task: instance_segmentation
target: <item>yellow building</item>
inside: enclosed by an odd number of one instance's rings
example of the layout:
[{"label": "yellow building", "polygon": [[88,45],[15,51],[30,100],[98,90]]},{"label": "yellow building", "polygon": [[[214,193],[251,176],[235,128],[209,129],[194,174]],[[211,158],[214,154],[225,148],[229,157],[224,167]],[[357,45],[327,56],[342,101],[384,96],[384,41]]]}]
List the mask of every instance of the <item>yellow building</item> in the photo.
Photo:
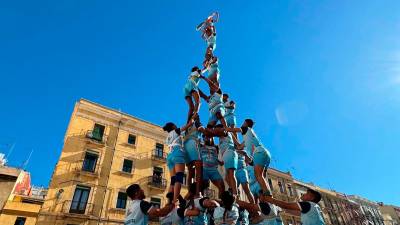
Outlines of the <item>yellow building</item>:
[{"label": "yellow building", "polygon": [[298,197],[300,198],[302,194],[306,193],[307,189],[310,188],[317,191],[321,193],[321,200],[318,204],[321,208],[326,225],[339,225],[343,224],[356,225],[364,225],[365,219],[362,215],[360,205],[355,202],[350,200],[347,196],[341,193],[334,191],[325,189],[315,185],[312,183],[306,183],[296,180],[294,181],[297,192]]},{"label": "yellow building", "polygon": [[391,205],[386,205],[381,202],[377,204],[379,204],[379,208],[381,213],[383,217],[384,223],[386,225],[400,225],[400,207],[395,206]]},{"label": "yellow building", "polygon": [[46,189],[31,187],[30,180],[30,174],[27,172],[20,169],[1,165],[0,168],[0,200],[2,198],[0,212],[0,225],[32,225],[36,224],[36,218],[43,203]]},{"label": "yellow building", "polygon": [[[283,172],[272,168],[268,168],[268,182],[272,190],[273,197],[283,201],[290,202],[296,201],[297,197],[297,194],[294,183],[294,180],[290,172]],[[300,218],[301,217],[282,211],[280,215],[285,225],[301,225]]]},{"label": "yellow building", "polygon": [[[126,114],[83,99],[75,105],[65,136],[63,148],[58,162],[55,168],[50,182],[48,194],[38,217],[37,225],[74,224],[123,224],[124,215],[127,204],[126,188],[132,183],[139,183],[144,190],[148,201],[158,205],[164,205],[166,201],[166,196],[169,185],[169,173],[166,164],[166,158],[167,148],[164,144],[166,136],[161,127]],[[183,193],[187,191],[184,186]]]}]

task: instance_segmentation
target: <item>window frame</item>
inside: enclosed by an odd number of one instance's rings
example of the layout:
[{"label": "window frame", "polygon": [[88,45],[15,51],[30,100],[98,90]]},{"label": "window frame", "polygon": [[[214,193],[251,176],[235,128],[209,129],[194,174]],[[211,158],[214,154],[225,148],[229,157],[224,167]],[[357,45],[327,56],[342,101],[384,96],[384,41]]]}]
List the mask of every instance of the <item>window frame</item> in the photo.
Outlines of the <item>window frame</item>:
[{"label": "window frame", "polygon": [[280,181],[278,181],[278,184],[280,192],[283,194],[285,193],[285,189],[283,183]]},{"label": "window frame", "polygon": [[[131,174],[133,170],[133,160],[129,159],[124,159],[122,167],[122,170],[120,171]],[[127,162],[130,162],[131,163],[130,167],[130,171],[126,171],[125,168],[127,168],[125,163]]]},{"label": "window frame", "polygon": [[14,224],[15,225],[25,225],[26,223],[27,218],[26,217],[22,217],[18,216],[15,221]]},{"label": "window frame", "polygon": [[[128,198],[127,194],[125,193],[127,192],[120,192],[122,191],[118,192],[116,204],[116,208],[121,209],[126,209]],[[120,198],[120,196],[125,197],[125,200],[124,198]]]},{"label": "window frame", "polygon": [[292,185],[288,184],[287,183],[288,195],[291,197],[295,196],[294,195],[292,187]]},{"label": "window frame", "polygon": [[268,183],[270,187],[271,191],[275,190],[274,189],[273,185],[272,180],[271,178],[268,178]]},{"label": "window frame", "polygon": [[158,143],[157,142],[154,150],[154,154],[156,157],[163,158],[164,156],[164,144]]},{"label": "window frame", "polygon": [[[86,151],[85,154],[85,156],[83,160],[82,166],[81,170],[86,172],[90,172],[94,173],[95,172],[97,167],[97,163],[99,159],[99,154],[95,152],[90,151]],[[94,164],[92,169],[86,169],[85,167],[85,163],[87,158],[85,158],[89,155],[90,156],[94,156],[97,158],[94,160]]]},{"label": "window frame", "polygon": [[[84,214],[85,214],[89,200],[91,189],[91,187],[81,185],[77,185],[75,188],[73,197],[72,197],[69,213]],[[80,190],[80,194],[78,202],[74,200],[77,193],[77,190]],[[86,201],[87,202],[82,201],[81,202],[82,198],[84,192],[87,192]],[[76,208],[73,208],[74,202],[77,202]],[[83,209],[81,209],[81,204],[84,203],[85,203]]]},{"label": "window frame", "polygon": [[[134,145],[132,146],[136,145],[137,141],[137,136],[133,134],[129,133],[128,136],[127,143],[130,145]],[[134,141],[132,142],[134,143],[130,143],[131,137],[132,137]]]},{"label": "window frame", "polygon": [[[105,134],[106,126],[102,124],[96,123],[93,126],[92,135],[92,139],[99,141],[103,141],[104,136]],[[99,137],[96,137],[95,134],[96,127],[99,127],[100,134],[99,132]]]}]

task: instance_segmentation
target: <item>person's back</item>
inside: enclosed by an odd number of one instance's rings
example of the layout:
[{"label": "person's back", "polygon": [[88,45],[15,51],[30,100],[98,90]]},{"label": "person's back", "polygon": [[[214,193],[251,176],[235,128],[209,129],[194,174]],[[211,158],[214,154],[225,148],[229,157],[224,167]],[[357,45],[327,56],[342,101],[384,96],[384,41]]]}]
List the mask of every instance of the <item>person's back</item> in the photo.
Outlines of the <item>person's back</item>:
[{"label": "person's back", "polygon": [[319,205],[313,202],[305,201],[303,202],[299,202],[301,209],[301,221],[303,225],[325,225],[324,219],[323,219],[322,215],[322,211],[319,206]]}]

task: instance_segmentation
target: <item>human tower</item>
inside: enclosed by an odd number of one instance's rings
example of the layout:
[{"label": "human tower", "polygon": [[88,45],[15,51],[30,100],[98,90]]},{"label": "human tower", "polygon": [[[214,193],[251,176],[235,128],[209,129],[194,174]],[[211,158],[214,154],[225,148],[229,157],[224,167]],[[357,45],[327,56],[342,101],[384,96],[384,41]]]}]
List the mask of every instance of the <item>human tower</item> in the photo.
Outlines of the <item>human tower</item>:
[{"label": "human tower", "polygon": [[[164,225],[184,225],[193,224],[198,225],[213,224],[224,225],[247,224],[270,225],[283,225],[279,212],[279,206],[283,208],[301,212],[306,215],[302,221],[306,225],[319,225],[324,224],[317,205],[319,193],[309,190],[303,199],[309,209],[303,212],[303,207],[297,203],[286,203],[273,198],[267,180],[267,171],[271,158],[270,152],[265,148],[253,129],[255,122],[251,119],[245,119],[241,126],[237,128],[235,113],[235,103],[228,94],[223,92],[220,83],[220,74],[218,58],[215,54],[217,35],[215,25],[219,17],[218,13],[214,13],[203,22],[197,26],[197,30],[201,31],[202,37],[207,44],[202,68],[193,67],[184,87],[184,97],[188,105],[187,123],[181,127],[172,122],[166,123],[162,130],[168,133],[166,142],[170,150],[167,159],[167,165],[170,172],[170,185],[168,194],[169,204],[162,209],[155,210],[142,199],[145,197],[138,184],[131,185],[127,190],[127,194],[133,201],[132,206],[127,212],[127,218],[135,218],[126,220],[124,224],[143,224],[134,222],[142,220],[147,214],[154,217],[160,217],[160,223]],[[203,124],[198,113],[201,105],[201,98],[207,102],[209,114],[207,124]],[[218,189],[218,199],[203,197],[205,188],[209,187],[211,181]],[[183,198],[181,194],[181,187],[184,182],[185,165],[188,170],[187,184],[190,190]],[[199,89],[199,84],[202,79],[208,84],[209,90],[207,94]],[[246,201],[240,200],[238,194],[238,189],[241,186],[246,196]],[[222,166],[224,171],[223,176],[219,173],[218,167]],[[243,142],[239,142],[239,133]],[[218,145],[213,141],[218,138]]]}]

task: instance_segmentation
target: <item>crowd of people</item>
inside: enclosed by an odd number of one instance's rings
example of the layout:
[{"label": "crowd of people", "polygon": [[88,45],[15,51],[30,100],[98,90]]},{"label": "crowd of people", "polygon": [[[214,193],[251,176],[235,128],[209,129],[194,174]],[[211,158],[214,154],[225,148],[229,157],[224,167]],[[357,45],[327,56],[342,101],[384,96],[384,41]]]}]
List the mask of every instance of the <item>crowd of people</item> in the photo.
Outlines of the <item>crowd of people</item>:
[{"label": "crowd of people", "polygon": [[[204,225],[208,224],[223,225],[250,224],[265,225],[284,225],[279,213],[283,210],[301,216],[302,225],[325,225],[318,203],[322,197],[317,191],[310,189],[301,197],[302,201],[289,203],[275,199],[272,195],[267,179],[267,171],[271,158],[270,152],[264,146],[254,130],[255,122],[251,119],[245,119],[241,126],[237,126],[235,114],[235,103],[228,94],[222,91],[220,83],[220,72],[218,62],[218,58],[215,54],[217,34],[215,24],[218,17],[215,13],[209,17],[199,26],[207,45],[201,70],[198,66],[193,67],[184,87],[184,97],[189,107],[186,124],[180,127],[172,122],[166,123],[162,130],[168,133],[166,143],[170,150],[167,157],[167,165],[171,175],[169,190],[167,195],[168,203],[162,208],[153,207],[151,203],[145,201],[145,195],[139,184],[133,184],[127,188],[127,194],[132,201],[126,212],[125,225],[137,225],[148,224],[148,217],[159,217],[161,225]],[[201,122],[199,114],[202,98],[207,102],[209,113],[207,124]],[[218,189],[218,197],[211,199],[205,196],[204,190],[209,187],[212,182]],[[181,196],[181,187],[184,181],[184,174],[186,166],[188,173],[187,179],[189,190],[185,196]],[[202,79],[209,85],[209,95],[199,89],[199,84]],[[239,186],[246,195],[239,197]],[[218,167],[223,167],[224,172],[220,174]]]}]

